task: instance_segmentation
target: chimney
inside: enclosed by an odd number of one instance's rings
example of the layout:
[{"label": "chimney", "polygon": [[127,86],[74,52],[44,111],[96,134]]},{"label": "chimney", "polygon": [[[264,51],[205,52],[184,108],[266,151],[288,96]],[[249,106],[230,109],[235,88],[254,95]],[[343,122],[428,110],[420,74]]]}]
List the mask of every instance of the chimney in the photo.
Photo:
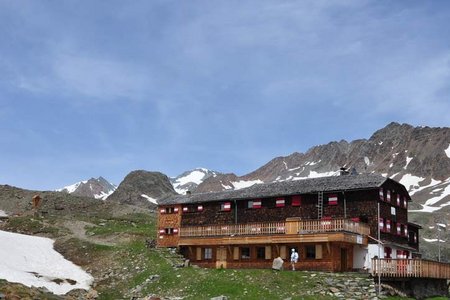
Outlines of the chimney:
[{"label": "chimney", "polygon": [[341,176],[348,175],[350,174],[346,167],[341,167],[340,170],[340,174]]}]

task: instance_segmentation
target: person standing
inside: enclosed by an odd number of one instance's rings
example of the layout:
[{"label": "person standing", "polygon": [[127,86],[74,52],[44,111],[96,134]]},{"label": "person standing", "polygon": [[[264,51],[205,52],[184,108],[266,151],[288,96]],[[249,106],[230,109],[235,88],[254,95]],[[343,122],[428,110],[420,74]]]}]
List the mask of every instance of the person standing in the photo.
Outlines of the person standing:
[{"label": "person standing", "polygon": [[291,255],[290,259],[293,272],[294,270],[295,272],[295,265],[298,261],[299,256],[295,249],[293,247],[291,250]]}]

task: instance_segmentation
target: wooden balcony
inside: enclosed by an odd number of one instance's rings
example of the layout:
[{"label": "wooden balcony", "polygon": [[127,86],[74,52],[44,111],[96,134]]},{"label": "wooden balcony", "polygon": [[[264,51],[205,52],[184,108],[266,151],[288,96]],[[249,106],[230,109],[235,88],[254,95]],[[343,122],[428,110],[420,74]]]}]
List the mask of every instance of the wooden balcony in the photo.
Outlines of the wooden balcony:
[{"label": "wooden balcony", "polygon": [[387,277],[393,277],[404,278],[408,277],[421,278],[450,279],[450,264],[433,261],[418,259],[372,259],[372,267],[371,272],[374,277],[379,275],[384,278]]},{"label": "wooden balcony", "polygon": [[352,243],[367,244],[367,237],[370,232],[369,227],[365,224],[357,223],[347,219],[317,220],[309,220],[289,219],[283,222],[272,222],[256,223],[236,224],[184,227],[180,227],[180,245],[219,244],[248,243],[246,244],[267,243],[310,242],[319,242],[342,241]]},{"label": "wooden balcony", "polygon": [[331,232],[349,232],[368,236],[370,231],[369,227],[365,224],[354,222],[350,220],[338,219],[334,219],[330,220],[290,220],[283,222],[275,222],[255,223],[241,224],[219,225],[206,226],[184,227],[180,228],[180,237],[200,237],[221,236],[262,235],[293,234],[311,234]]}]

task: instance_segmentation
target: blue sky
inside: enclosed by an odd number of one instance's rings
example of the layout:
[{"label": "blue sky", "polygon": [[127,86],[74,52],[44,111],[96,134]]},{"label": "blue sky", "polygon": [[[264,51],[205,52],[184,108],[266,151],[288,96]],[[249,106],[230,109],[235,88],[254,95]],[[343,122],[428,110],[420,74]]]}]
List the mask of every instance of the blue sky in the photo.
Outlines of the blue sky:
[{"label": "blue sky", "polygon": [[275,157],[297,152],[306,152],[310,147],[336,140],[366,138],[392,121],[439,127],[450,126],[450,2],[446,1],[197,1],[30,1],[0,0],[0,183],[38,190],[54,189],[100,175],[117,184],[132,170],[160,171],[172,177],[197,166],[244,176]]}]

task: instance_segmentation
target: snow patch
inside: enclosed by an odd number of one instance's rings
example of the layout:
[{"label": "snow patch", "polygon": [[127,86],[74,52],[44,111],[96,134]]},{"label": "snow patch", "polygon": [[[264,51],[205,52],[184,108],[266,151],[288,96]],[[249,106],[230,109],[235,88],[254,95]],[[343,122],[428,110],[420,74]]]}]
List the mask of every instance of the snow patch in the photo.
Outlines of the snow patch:
[{"label": "snow patch", "polygon": [[405,164],[404,169],[406,169],[409,164],[413,158],[414,157],[408,157],[407,155],[406,160],[406,166]]},{"label": "snow patch", "polygon": [[448,147],[448,148],[444,150],[448,158],[450,158],[450,143]]},{"label": "snow patch", "polygon": [[437,196],[429,199],[426,201],[424,205],[426,206],[430,206],[440,201],[444,198],[450,195],[450,184],[448,185],[447,185],[440,195]]},{"label": "snow patch", "polygon": [[383,143],[383,141],[381,141],[377,143],[379,144],[377,145],[382,145]]},{"label": "snow patch", "polygon": [[288,167],[286,162],[284,160],[283,163],[285,167],[286,170],[288,170]]},{"label": "snow patch", "polygon": [[7,213],[2,210],[0,210],[0,217],[6,217],[9,215],[5,214]]},{"label": "snow patch", "polygon": [[107,193],[106,193],[103,191],[99,194],[94,195],[94,198],[97,199],[106,200],[115,190],[116,189],[112,190]]},{"label": "snow patch", "polygon": [[142,193],[141,197],[146,198],[148,201],[157,205],[158,204],[156,199],[153,198],[147,195],[143,194]]},{"label": "snow patch", "polygon": [[413,174],[406,174],[398,181],[402,184],[403,184],[410,194],[411,196],[421,188],[419,184],[421,182],[425,179],[425,178],[412,175]]},{"label": "snow patch", "polygon": [[[71,262],[65,259],[60,253],[56,252],[53,248],[54,241],[50,239],[8,232],[4,231],[0,231],[0,245],[7,245],[7,247],[0,247],[0,278],[4,279],[10,282],[20,283],[30,287],[44,287],[55,294],[62,295],[74,289],[83,289],[88,290],[93,281],[93,277]],[[63,281],[58,284],[59,280]]]},{"label": "snow patch", "polygon": [[198,170],[195,170],[183,177],[178,178],[175,182],[176,185],[180,186],[191,182],[196,184],[200,184],[205,176],[204,170],[202,169]]},{"label": "snow patch", "polygon": [[227,185],[223,184],[221,184],[224,189],[227,190],[232,189],[232,186]]},{"label": "snow patch", "polygon": [[315,178],[331,176],[336,176],[337,174],[337,172],[333,171],[329,172],[325,172],[321,173],[314,171],[310,171],[309,175],[304,177],[295,177],[291,179],[294,180],[299,180],[311,178]]},{"label": "snow patch", "polygon": [[289,171],[294,171],[299,169],[303,167],[301,166],[297,167],[293,168],[287,170]]},{"label": "snow patch", "polygon": [[366,155],[364,158],[365,164],[369,166],[370,164],[370,160]]},{"label": "snow patch", "polygon": [[235,182],[231,182],[235,189],[236,190],[244,188],[249,187],[255,184],[260,184],[264,183],[264,182],[258,179],[258,180],[247,181],[243,180]]},{"label": "snow patch", "polygon": [[[392,162],[389,166],[389,168],[392,168],[394,164]],[[387,173],[386,174],[387,176]]]}]

